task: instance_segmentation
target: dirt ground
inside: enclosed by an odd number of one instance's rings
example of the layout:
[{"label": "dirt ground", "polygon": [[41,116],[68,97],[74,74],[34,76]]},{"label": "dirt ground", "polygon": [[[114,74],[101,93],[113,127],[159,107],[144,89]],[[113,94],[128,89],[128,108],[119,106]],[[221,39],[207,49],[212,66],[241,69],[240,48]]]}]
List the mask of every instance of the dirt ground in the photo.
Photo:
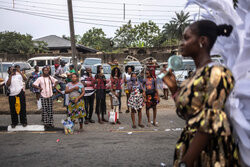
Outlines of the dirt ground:
[{"label": "dirt ground", "polygon": [[[37,109],[37,105],[36,98],[35,94],[31,93],[30,90],[26,90],[26,106],[27,114],[39,114],[42,112],[38,110]],[[0,114],[9,114],[10,112],[9,106],[8,97],[3,94],[1,94],[0,97],[0,106],[1,106],[0,110]],[[161,98],[161,100],[157,107],[158,109],[169,108],[173,108],[174,110],[174,103],[170,97],[169,96],[169,100],[166,100]],[[53,109],[54,113],[58,113],[63,114],[66,112],[66,108],[64,107],[63,106],[63,102],[60,102],[60,103],[55,100],[53,104]],[[126,110],[126,96],[124,95],[122,95],[122,112],[125,112]],[[111,109],[110,104],[110,99],[108,95],[107,96],[106,100],[107,110],[109,110]],[[162,91],[159,91],[160,95],[163,95]],[[64,101],[62,100],[64,99],[60,98],[61,101]]]}]

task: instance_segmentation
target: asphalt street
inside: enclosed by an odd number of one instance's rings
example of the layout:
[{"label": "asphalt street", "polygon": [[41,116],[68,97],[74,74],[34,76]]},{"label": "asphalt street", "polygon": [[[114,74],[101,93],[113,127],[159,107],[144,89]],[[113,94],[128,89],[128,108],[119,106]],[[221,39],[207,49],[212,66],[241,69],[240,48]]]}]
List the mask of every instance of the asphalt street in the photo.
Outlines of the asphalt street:
[{"label": "asphalt street", "polygon": [[[65,115],[60,114],[54,115],[56,130],[45,132],[14,132],[10,133],[3,129],[11,123],[10,120],[10,115],[0,115],[0,125],[1,129],[0,134],[0,162],[2,167],[22,166],[26,167],[67,166],[138,166],[172,166],[175,144],[179,136],[184,125],[184,121],[178,118],[176,115],[173,107],[159,110],[157,120],[159,123],[159,127],[149,127],[133,129],[131,127],[131,121],[130,114],[124,113],[120,115],[121,125],[112,125],[108,123],[101,125],[97,123],[86,125],[84,125],[84,132],[78,132],[78,125],[76,125],[75,132],[73,135],[65,135],[62,130],[61,120],[65,118]],[[28,124],[41,124],[41,115],[28,115]],[[146,126],[146,115],[144,110],[143,115],[143,122]],[[94,120],[97,120],[96,116],[94,114]]]}]

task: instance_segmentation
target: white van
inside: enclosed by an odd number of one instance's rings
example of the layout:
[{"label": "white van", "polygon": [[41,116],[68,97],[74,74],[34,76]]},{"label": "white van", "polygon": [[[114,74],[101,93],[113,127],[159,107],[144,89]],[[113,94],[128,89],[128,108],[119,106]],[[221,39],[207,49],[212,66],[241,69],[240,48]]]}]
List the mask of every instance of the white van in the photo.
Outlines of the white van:
[{"label": "white van", "polygon": [[[194,63],[193,59],[183,59],[183,65],[181,69],[174,71],[174,73],[176,77],[176,79],[179,84],[185,80],[186,80],[188,76],[188,72],[190,71],[194,72],[196,69],[195,63]],[[213,57],[211,58],[213,62],[216,62],[220,64],[223,64],[223,59],[220,57]]]},{"label": "white van", "polygon": [[[31,66],[32,67],[36,66],[36,65],[40,67],[43,67],[47,65],[54,65],[54,60],[59,57],[50,56],[46,56],[48,57],[36,57],[32,58],[27,61]],[[72,63],[72,58],[70,57],[61,57],[60,55],[60,59],[66,62],[66,65],[70,65],[68,64]]]}]

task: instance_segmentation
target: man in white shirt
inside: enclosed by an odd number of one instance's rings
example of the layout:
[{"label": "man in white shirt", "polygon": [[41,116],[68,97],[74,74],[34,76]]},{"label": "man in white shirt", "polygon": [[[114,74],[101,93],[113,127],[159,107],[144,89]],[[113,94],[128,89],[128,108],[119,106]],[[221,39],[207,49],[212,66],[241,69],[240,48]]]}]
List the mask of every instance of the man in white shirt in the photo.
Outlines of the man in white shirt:
[{"label": "man in white shirt", "polygon": [[18,123],[18,115],[20,115],[20,121],[21,123],[24,127],[27,126],[26,106],[25,94],[23,90],[23,81],[26,81],[27,79],[25,75],[21,72],[19,68],[11,67],[8,72],[9,74],[10,75],[6,77],[5,82],[6,86],[8,87],[10,92],[9,97],[9,106],[10,106],[12,125],[11,123],[12,128],[16,128],[15,127]]}]

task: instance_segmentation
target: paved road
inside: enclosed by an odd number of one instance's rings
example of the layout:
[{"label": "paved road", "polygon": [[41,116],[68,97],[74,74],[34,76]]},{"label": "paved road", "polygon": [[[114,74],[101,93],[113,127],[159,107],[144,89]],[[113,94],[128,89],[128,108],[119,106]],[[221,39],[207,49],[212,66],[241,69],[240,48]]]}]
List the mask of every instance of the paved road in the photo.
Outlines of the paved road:
[{"label": "paved road", "polygon": [[[158,117],[159,127],[139,128],[132,130],[131,123],[130,114],[120,114],[122,125],[115,125],[107,124],[101,125],[97,123],[84,126],[84,132],[73,134],[75,135],[65,135],[60,131],[55,131],[42,133],[38,132],[34,133],[29,132],[9,133],[5,131],[0,131],[0,166],[23,166],[27,167],[42,166],[161,166],[161,162],[168,166],[172,166],[173,156],[175,144],[181,132],[179,128],[183,127],[184,123],[181,119],[177,118],[173,108],[171,109],[163,109],[158,112]],[[41,116],[39,115],[28,115],[28,120],[29,124],[40,124]],[[0,115],[0,126],[5,126],[10,124],[10,115]],[[62,128],[61,121],[66,116],[62,115],[55,115],[54,118],[56,127]],[[146,124],[146,115],[144,111],[143,116],[143,123]],[[133,132],[130,136],[127,132]],[[93,119],[97,120],[96,115]],[[58,138],[60,141],[56,142]]]}]

